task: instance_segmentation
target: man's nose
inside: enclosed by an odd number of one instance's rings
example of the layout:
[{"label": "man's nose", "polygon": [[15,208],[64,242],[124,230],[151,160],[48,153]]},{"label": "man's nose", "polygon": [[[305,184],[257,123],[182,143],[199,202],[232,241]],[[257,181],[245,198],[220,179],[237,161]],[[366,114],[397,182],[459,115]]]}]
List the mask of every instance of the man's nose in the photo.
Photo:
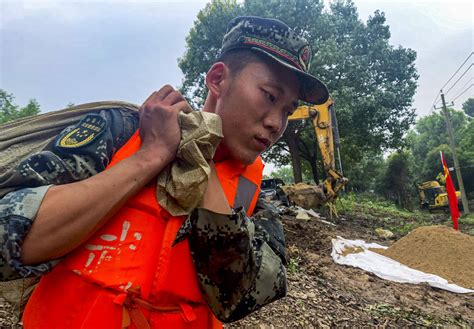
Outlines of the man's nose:
[{"label": "man's nose", "polygon": [[269,130],[273,133],[279,133],[283,125],[283,118],[281,112],[281,111],[275,109],[273,110],[268,112],[263,121],[264,125],[265,128]]}]

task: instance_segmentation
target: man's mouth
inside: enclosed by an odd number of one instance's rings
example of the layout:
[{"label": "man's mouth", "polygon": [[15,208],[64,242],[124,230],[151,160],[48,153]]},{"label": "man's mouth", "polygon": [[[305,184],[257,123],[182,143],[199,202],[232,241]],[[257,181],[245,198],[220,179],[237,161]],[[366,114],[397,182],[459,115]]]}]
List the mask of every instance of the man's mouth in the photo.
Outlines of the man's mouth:
[{"label": "man's mouth", "polygon": [[261,151],[262,151],[270,147],[271,145],[271,141],[268,139],[261,137],[255,137],[256,142],[257,146],[257,148]]}]

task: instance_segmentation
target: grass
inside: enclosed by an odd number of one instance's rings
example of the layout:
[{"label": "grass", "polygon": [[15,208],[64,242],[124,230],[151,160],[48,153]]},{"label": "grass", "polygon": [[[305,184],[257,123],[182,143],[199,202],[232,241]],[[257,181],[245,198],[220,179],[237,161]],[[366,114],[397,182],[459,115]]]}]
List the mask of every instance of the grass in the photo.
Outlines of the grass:
[{"label": "grass", "polygon": [[[340,196],[336,202],[336,208],[339,216],[344,217],[361,219],[370,223],[370,226],[383,228],[391,231],[400,237],[405,235],[417,227],[429,225],[441,225],[452,226],[450,215],[440,211],[432,213],[420,209],[412,210],[408,210],[397,206],[394,202],[384,199],[373,194],[364,194],[348,193]],[[474,235],[474,213],[467,215],[463,215],[459,220],[460,227],[463,233]]]},{"label": "grass", "polygon": [[474,213],[469,213],[471,214],[461,216],[459,219],[459,224],[462,232],[474,236]]},{"label": "grass", "polygon": [[459,321],[454,318],[447,318],[445,317],[441,318],[428,314],[424,314],[418,310],[408,309],[401,307],[397,307],[393,305],[382,303],[384,304],[375,304],[369,305],[364,309],[377,318],[386,318],[397,319],[401,318],[411,322],[415,325],[419,326],[428,327],[433,327],[456,326],[464,327],[466,323],[463,321]]},{"label": "grass", "polygon": [[461,216],[459,220],[459,222],[463,224],[474,225],[474,213],[469,213],[471,214]]},{"label": "grass", "polygon": [[378,216],[376,217],[387,217],[408,218],[413,217],[414,213],[415,212],[404,209],[398,207],[392,202],[376,196],[374,195],[350,193],[341,196],[337,201],[336,206],[339,214],[351,214],[355,212],[363,212]]},{"label": "grass", "polygon": [[294,257],[290,258],[287,267],[287,271],[289,275],[293,275],[297,273],[299,269],[299,263],[301,260],[301,258],[300,257],[292,258]]},{"label": "grass", "polygon": [[339,214],[344,216],[361,218],[368,221],[371,221],[374,226],[390,230],[397,235],[402,236],[420,226],[439,224],[447,219],[447,215],[443,213],[438,213],[432,214],[426,211],[416,210],[409,210],[399,207],[393,202],[371,194],[362,194],[350,193],[341,196],[336,204],[337,209]]}]

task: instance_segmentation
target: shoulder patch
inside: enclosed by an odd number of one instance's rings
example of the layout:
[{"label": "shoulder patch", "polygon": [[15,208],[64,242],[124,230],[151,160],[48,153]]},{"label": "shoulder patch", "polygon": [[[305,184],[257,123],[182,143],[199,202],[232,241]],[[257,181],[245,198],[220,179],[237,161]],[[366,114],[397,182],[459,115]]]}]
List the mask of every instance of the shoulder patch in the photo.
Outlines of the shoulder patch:
[{"label": "shoulder patch", "polygon": [[89,144],[102,134],[106,127],[106,120],[102,116],[95,114],[89,114],[84,118],[69,132],[60,138],[56,143],[57,147],[64,148],[79,148]]}]

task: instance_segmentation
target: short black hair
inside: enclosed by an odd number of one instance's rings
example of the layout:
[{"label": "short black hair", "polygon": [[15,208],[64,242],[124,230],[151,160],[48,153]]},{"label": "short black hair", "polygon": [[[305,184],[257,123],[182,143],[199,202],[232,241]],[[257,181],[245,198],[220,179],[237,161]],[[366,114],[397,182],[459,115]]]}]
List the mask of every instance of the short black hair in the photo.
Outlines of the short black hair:
[{"label": "short black hair", "polygon": [[261,62],[265,63],[269,61],[268,57],[264,55],[250,49],[241,48],[237,49],[230,50],[219,56],[216,62],[222,62],[227,65],[233,75],[235,76],[247,65],[251,63]]}]

